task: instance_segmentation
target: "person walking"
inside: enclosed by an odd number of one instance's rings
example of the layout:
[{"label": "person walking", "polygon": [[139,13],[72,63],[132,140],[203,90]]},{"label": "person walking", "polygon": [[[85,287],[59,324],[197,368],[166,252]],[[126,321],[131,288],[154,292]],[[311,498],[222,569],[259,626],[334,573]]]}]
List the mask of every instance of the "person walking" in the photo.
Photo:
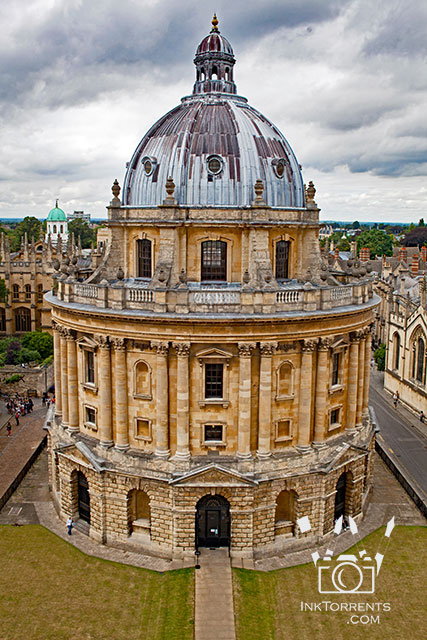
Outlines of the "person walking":
[{"label": "person walking", "polygon": [[11,433],[11,425],[9,421],[7,424],[6,431],[7,429],[7,437],[10,437]]},{"label": "person walking", "polygon": [[17,410],[15,414],[16,427],[17,426],[20,424],[19,421],[19,410]]},{"label": "person walking", "polygon": [[73,518],[69,517],[66,524],[68,531],[68,535],[72,535],[72,529],[74,524],[72,519]]},{"label": "person walking", "polygon": [[424,423],[424,413],[422,409],[420,412],[419,419],[421,423]]}]

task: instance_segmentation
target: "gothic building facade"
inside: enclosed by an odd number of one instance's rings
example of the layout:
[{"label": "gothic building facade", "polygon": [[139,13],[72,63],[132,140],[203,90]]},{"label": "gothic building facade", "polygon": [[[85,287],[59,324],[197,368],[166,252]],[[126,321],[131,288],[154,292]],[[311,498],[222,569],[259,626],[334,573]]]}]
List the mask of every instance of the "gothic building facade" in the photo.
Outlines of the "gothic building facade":
[{"label": "gothic building facade", "polygon": [[[195,55],[196,77],[193,92],[149,130],[137,147],[127,169],[122,196],[116,180],[108,213],[109,240],[103,262],[85,282],[78,282],[66,265],[57,269],[57,286],[46,297],[52,308],[55,352],[56,417],[48,427],[50,479],[53,500],[62,518],[72,515],[91,537],[106,543],[169,557],[192,554],[197,546],[230,546],[231,554],[251,556],[310,546],[331,534],[336,517],[346,514],[361,518],[371,479],[373,432],[368,410],[371,329],[376,301],[366,270],[352,269],[339,283],[322,260],[318,246],[319,214],[312,183],[305,189],[297,160],[281,132],[237,93],[234,77],[234,55],[230,43],[220,34],[215,18],[211,31],[201,42]],[[303,534],[295,522],[307,514],[313,529]]]}]

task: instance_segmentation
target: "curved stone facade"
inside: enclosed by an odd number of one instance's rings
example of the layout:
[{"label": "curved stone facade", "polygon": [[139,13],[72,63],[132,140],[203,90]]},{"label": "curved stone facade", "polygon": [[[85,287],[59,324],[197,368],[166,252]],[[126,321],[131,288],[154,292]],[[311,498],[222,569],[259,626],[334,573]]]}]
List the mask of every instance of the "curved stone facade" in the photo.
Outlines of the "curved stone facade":
[{"label": "curved stone facade", "polygon": [[[49,426],[49,455],[52,492],[60,514],[82,520],[90,535],[109,544],[128,546],[168,557],[193,553],[196,546],[229,545],[233,555],[265,554],[312,545],[331,533],[336,517],[344,514],[359,518],[370,486],[373,434],[368,411],[371,327],[376,303],[369,278],[355,266],[344,282],[337,282],[322,261],[318,247],[318,211],[311,182],[305,193],[306,206],[273,208],[260,180],[253,186],[251,207],[181,206],[176,200],[173,180],[166,181],[164,205],[140,208],[121,205],[117,183],[108,211],[110,239],[103,262],[86,282],[77,282],[72,271],[58,270],[57,285],[47,297],[52,309],[55,348],[56,420]],[[302,534],[296,519],[309,515],[313,530]]]}]

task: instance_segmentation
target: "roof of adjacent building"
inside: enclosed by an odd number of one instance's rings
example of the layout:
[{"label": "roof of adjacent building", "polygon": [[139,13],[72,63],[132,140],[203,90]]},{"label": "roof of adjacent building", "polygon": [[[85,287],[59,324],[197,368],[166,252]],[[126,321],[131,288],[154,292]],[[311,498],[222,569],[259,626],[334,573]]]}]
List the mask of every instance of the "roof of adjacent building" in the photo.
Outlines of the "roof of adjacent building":
[{"label": "roof of adjacent building", "polygon": [[192,95],[183,98],[180,104],[157,121],[140,141],[127,168],[123,192],[123,205],[149,207],[161,205],[166,196],[165,185],[170,175],[175,183],[174,197],[179,205],[200,206],[249,206],[255,198],[254,184],[260,178],[264,185],[263,197],[268,206],[287,207],[305,207],[304,188],[299,164],[287,140],[275,125],[249,104],[245,98],[237,95],[233,77],[234,56],[231,46],[219,33],[215,16],[211,33],[203,39],[196,52],[196,81]]}]

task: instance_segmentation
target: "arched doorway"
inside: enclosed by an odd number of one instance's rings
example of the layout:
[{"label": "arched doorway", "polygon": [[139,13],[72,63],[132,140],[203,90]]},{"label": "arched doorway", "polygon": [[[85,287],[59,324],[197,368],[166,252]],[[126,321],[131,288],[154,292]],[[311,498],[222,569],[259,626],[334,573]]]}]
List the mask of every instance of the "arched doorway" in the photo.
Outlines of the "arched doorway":
[{"label": "arched doorway", "polygon": [[80,470],[77,474],[78,498],[78,505],[79,517],[90,525],[90,500],[88,482],[84,474]]},{"label": "arched doorway", "polygon": [[345,515],[346,499],[346,490],[347,482],[346,473],[343,473],[339,478],[336,485],[335,505],[334,514],[334,521],[341,517]]},{"label": "arched doorway", "polygon": [[221,547],[230,545],[230,506],[228,501],[223,497],[219,495],[207,495],[200,499],[196,508],[196,547]]}]

